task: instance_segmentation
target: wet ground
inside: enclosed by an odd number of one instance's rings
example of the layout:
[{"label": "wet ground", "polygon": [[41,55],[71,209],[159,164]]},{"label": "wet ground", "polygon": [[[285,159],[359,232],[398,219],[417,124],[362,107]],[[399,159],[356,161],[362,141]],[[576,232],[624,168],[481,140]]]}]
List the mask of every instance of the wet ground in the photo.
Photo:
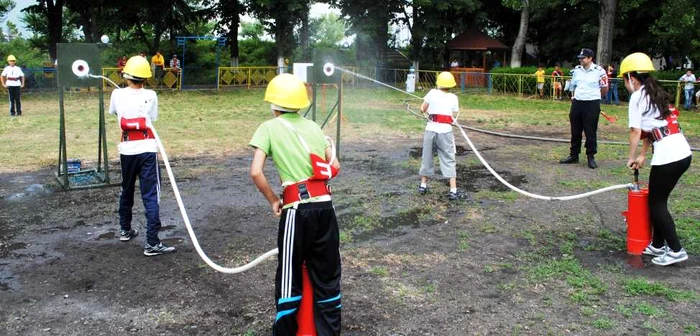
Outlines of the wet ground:
[{"label": "wet ground", "polygon": [[[648,258],[628,257],[624,245],[625,228],[621,213],[627,206],[623,190],[571,202],[544,202],[515,195],[495,180],[464,146],[458,149],[458,176],[460,188],[468,192],[472,200],[448,202],[446,180],[432,180],[430,193],[422,197],[416,191],[421,139],[351,140],[343,144],[341,176],[333,182],[334,199],[341,229],[343,265],[343,333],[347,335],[398,335],[609,334],[698,333],[699,300],[691,294],[700,292],[700,259],[694,256],[682,266],[665,268],[650,266]],[[268,335],[274,318],[273,293],[275,258],[242,274],[228,275],[215,272],[198,258],[187,233],[168,182],[164,182],[161,212],[163,241],[178,248],[175,254],[149,258],[142,255],[143,234],[128,243],[118,242],[118,187],[63,192],[56,187],[52,170],[0,175],[0,335]],[[185,205],[203,249],[216,263],[237,267],[274,247],[277,221],[247,175],[250,158],[249,154],[224,158],[196,157],[172,162]],[[474,140],[496,170],[511,183],[532,192],[562,196],[589,190],[570,181],[599,181],[604,185],[629,182],[612,180],[604,171],[617,168],[621,163],[599,160],[600,170],[589,170],[583,164],[563,167],[534,155],[521,155],[535,146],[558,155],[567,151],[562,144],[533,143],[475,135]],[[666,296],[629,294],[629,280],[659,281],[667,287],[690,295],[671,300]],[[143,207],[136,201],[134,226],[144,232]],[[657,316],[642,311],[643,304],[662,308]],[[267,176],[276,176],[268,163]]]}]

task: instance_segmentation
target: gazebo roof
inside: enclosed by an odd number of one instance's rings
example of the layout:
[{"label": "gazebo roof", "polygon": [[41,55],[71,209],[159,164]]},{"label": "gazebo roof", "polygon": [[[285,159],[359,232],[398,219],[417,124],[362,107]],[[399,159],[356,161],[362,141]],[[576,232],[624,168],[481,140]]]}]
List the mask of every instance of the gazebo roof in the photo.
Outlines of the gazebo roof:
[{"label": "gazebo roof", "polygon": [[452,50],[507,50],[509,48],[501,42],[490,37],[475,28],[470,28],[454,38],[447,43],[447,49]]}]

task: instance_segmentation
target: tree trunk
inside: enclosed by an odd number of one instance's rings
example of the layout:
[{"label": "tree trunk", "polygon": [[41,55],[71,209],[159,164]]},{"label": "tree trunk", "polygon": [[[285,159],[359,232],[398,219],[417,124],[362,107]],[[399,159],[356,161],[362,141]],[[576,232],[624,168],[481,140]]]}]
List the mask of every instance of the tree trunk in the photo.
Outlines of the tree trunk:
[{"label": "tree trunk", "polygon": [[61,42],[62,36],[62,15],[64,4],[64,0],[46,0],[48,24],[49,28],[48,36],[49,40],[49,52],[51,59],[55,60],[57,57],[57,48],[56,44]]},{"label": "tree trunk", "polygon": [[617,0],[599,0],[600,4],[599,25],[599,31],[597,43],[597,48],[596,63],[603,66],[611,63],[611,56],[613,39],[615,16],[617,4]]},{"label": "tree trunk", "polygon": [[529,0],[523,0],[521,14],[519,31],[513,46],[511,58],[511,67],[520,67],[522,63],[521,60],[525,46],[526,40],[529,21]]},{"label": "tree trunk", "polygon": [[238,28],[240,23],[240,19],[238,15],[234,15],[233,19],[232,17],[229,33],[230,53],[231,66],[238,66],[239,55],[238,36]]},{"label": "tree trunk", "polygon": [[303,62],[311,62],[313,55],[311,54],[309,30],[310,30],[309,23],[309,11],[310,9],[308,3],[306,4],[307,10],[301,12],[301,18],[300,43],[302,52],[301,56]]}]

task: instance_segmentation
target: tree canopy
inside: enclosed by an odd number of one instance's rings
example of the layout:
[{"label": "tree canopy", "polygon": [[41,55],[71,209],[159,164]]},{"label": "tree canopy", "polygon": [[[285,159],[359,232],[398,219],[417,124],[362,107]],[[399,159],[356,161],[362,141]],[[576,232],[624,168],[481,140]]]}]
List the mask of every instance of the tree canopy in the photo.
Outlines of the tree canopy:
[{"label": "tree canopy", "polygon": [[[676,66],[687,58],[700,65],[700,26],[696,25],[700,18],[700,0],[657,1],[653,0],[456,0],[449,1],[429,0],[320,0],[338,13],[309,18],[309,11],[315,1],[301,0],[37,0],[34,4],[24,9],[23,22],[33,34],[19,37],[7,33],[16,30],[16,23],[6,21],[5,36],[25,39],[29,46],[46,55],[45,62],[55,58],[56,43],[65,42],[97,43],[101,35],[108,34],[118,55],[144,51],[152,55],[158,49],[168,52],[177,49],[175,37],[198,34],[226,36],[228,59],[233,64],[253,62],[249,55],[241,55],[244,43],[246,54],[258,47],[266,53],[272,53],[256,60],[255,64],[289,58],[299,61],[308,61],[317,52],[338,52],[340,41],[351,41],[350,51],[342,55],[353,55],[355,64],[387,66],[387,55],[390,49],[399,48],[417,65],[419,61],[424,69],[444,67],[447,41],[469,28],[475,28],[502,42],[511,49],[509,59],[516,65],[553,64],[557,62],[574,61],[577,50],[585,46],[596,50],[598,63],[617,62],[629,52],[642,51],[656,57],[664,57],[668,66]],[[0,20],[15,5],[13,0],[0,0]],[[410,37],[397,38],[397,31]],[[264,34],[252,29],[256,27],[264,29]]]}]

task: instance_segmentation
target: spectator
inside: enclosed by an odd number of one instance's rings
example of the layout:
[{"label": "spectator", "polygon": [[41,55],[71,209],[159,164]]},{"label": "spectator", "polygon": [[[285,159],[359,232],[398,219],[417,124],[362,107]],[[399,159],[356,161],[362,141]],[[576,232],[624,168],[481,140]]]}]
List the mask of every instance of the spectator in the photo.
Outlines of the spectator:
[{"label": "spectator", "polygon": [[493,65],[492,69],[493,68],[498,68],[502,66],[500,60],[497,58],[495,58]]},{"label": "spectator", "polygon": [[165,62],[163,57],[159,50],[152,58],[152,63],[153,67],[154,67],[156,80],[159,86],[162,82],[162,77],[163,75]]},{"label": "spectator", "polygon": [[177,58],[177,54],[173,54],[172,58],[169,63],[170,68],[174,73],[176,75],[180,72],[181,66],[180,60]]},{"label": "spectator", "polygon": [[[648,186],[648,199],[649,217],[652,223],[653,231],[652,241],[642,253],[653,257],[652,263],[662,266],[674,264],[688,259],[688,254],[681,244],[677,235],[675,223],[668,209],[668,198],[683,174],[689,169],[692,159],[692,152],[678,122],[678,111],[670,105],[670,97],[650,74],[654,69],[651,59],[644,53],[634,53],[624,58],[620,69],[627,90],[631,93],[629,101],[629,157],[626,165],[631,169],[640,169],[644,163],[646,153],[651,145],[653,147]],[[638,146],[640,141],[644,142],[640,152]]]},{"label": "spectator", "polygon": [[118,146],[120,157],[122,181],[119,205],[120,231],[120,241],[127,242],[138,235],[138,230],[132,227],[132,209],[134,201],[135,182],[138,177],[147,224],[146,229],[146,242],[144,246],[144,255],[153,256],[173,252],[175,248],[164,245],[157,236],[162,224],[159,215],[160,181],[158,164],[156,154],[158,150],[155,138],[150,125],[158,118],[158,101],[156,93],[152,90],[144,89],[144,82],[152,76],[151,69],[146,58],[135,56],[129,59],[124,68],[123,73],[129,88],[114,90],[110,98],[109,113],[116,114],[122,131],[121,136],[121,141]]},{"label": "spectator", "polygon": [[588,167],[592,169],[598,168],[594,157],[597,152],[597,127],[601,110],[600,103],[602,95],[606,94],[608,89],[607,75],[605,69],[593,63],[594,51],[583,47],[577,57],[581,63],[573,69],[573,75],[571,83],[573,98],[569,115],[571,131],[571,144],[569,156],[558,162],[562,164],[571,164],[579,162],[579,155],[581,150],[582,132],[585,133],[586,139],[585,143]]},{"label": "spectator", "polygon": [[545,71],[542,64],[540,64],[537,69],[537,70],[534,74],[536,75],[537,79],[536,78],[537,84],[537,89],[539,93],[539,98],[544,98],[544,93],[545,75]]},{"label": "spectator", "polygon": [[551,75],[554,89],[554,96],[553,98],[558,100],[562,100],[562,89],[563,72],[560,67],[560,63],[556,63],[555,68]]},{"label": "spectator", "polygon": [[450,63],[450,67],[455,68],[459,67],[459,63],[456,59],[452,59],[454,60]]},{"label": "spectator", "polygon": [[7,60],[9,65],[5,67],[0,75],[0,79],[2,82],[3,87],[8,88],[9,99],[10,103],[9,110],[11,116],[21,116],[23,111],[21,105],[21,88],[23,88],[25,84],[25,76],[21,68],[16,65],[16,59],[14,55],[8,55]]},{"label": "spectator", "polygon": [[614,103],[615,105],[619,105],[618,82],[617,77],[618,73],[614,65],[610,64],[607,68],[607,74],[609,82],[609,89],[606,95],[606,104],[610,104]]},{"label": "spectator", "polygon": [[692,103],[692,98],[694,95],[694,85],[696,81],[696,78],[690,69],[683,76],[679,78],[679,81],[684,82],[684,99],[685,97],[684,106],[685,110],[690,110]]}]

